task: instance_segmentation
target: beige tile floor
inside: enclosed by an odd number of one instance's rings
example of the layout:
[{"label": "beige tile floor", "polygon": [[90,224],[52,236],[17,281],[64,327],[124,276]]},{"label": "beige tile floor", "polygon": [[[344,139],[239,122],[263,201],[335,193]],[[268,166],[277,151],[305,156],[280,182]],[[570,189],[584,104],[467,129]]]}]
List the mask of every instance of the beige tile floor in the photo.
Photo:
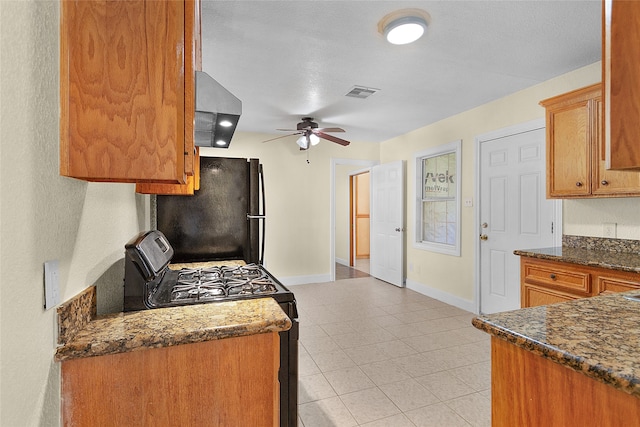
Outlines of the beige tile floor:
[{"label": "beige tile floor", "polygon": [[300,324],[299,367],[299,427],[330,427],[367,426],[371,427],[476,426],[490,426],[490,337],[471,326],[472,314],[407,289],[399,288],[370,277],[296,286],[292,288],[298,303]]}]

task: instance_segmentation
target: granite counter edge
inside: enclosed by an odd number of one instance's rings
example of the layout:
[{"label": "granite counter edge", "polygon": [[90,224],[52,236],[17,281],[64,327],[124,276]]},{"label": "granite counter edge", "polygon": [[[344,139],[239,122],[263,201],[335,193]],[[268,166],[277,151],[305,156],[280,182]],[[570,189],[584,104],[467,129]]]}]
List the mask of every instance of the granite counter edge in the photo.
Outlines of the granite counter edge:
[{"label": "granite counter edge", "polygon": [[640,383],[638,378],[628,378],[614,370],[608,369],[599,364],[594,364],[583,358],[575,355],[556,347],[533,339],[501,326],[479,316],[472,319],[472,325],[478,329],[488,333],[492,336],[510,343],[522,349],[581,373],[595,380],[611,386],[628,394],[640,397]]},{"label": "granite counter edge", "polygon": [[71,342],[57,348],[54,358],[56,362],[75,359],[109,355],[189,344],[268,333],[272,332],[276,333],[290,329],[291,322],[288,318],[277,323],[271,322],[242,324],[226,327],[203,330],[186,331],[182,334],[176,334],[152,337],[141,342],[127,339],[118,339],[88,343],[84,342]]},{"label": "granite counter edge", "polygon": [[614,264],[601,261],[588,260],[574,257],[570,257],[526,250],[514,250],[512,254],[524,257],[561,262],[592,267],[596,267],[635,273],[640,273],[640,267],[620,264]]},{"label": "granite counter edge", "polygon": [[58,325],[64,324],[66,328],[60,328],[58,343],[54,356],[56,362],[67,360],[135,351],[266,333],[286,331],[291,328],[292,322],[282,310],[276,301],[270,298],[261,298],[206,304],[200,304],[113,314],[100,317],[95,316],[95,287],[90,287],[60,307],[58,311]]}]

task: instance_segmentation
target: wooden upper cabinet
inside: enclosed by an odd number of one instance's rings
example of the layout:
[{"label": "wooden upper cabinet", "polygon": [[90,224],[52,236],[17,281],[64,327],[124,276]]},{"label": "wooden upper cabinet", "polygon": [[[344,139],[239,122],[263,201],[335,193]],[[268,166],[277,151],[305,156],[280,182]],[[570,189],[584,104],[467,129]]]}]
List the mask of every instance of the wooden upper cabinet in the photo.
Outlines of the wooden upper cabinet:
[{"label": "wooden upper cabinet", "polygon": [[547,198],[585,196],[590,195],[591,181],[590,165],[591,157],[591,147],[593,135],[592,120],[594,107],[592,99],[596,92],[594,86],[544,100],[540,103],[546,110]]},{"label": "wooden upper cabinet", "polygon": [[640,196],[640,172],[607,170],[605,166],[604,127],[602,93],[602,84],[596,84],[545,100],[540,103],[546,110],[547,142],[547,198],[603,197]]},{"label": "wooden upper cabinet", "polygon": [[603,103],[600,96],[594,99],[597,114],[594,125],[597,129],[592,158],[592,170],[594,171],[592,185],[592,195],[600,197],[633,196],[640,196],[640,172],[632,170],[610,170],[606,168],[606,153],[604,136]]},{"label": "wooden upper cabinet", "polygon": [[[195,190],[199,190],[200,182],[200,170],[199,149],[195,145],[195,71],[202,71],[201,26],[201,5],[200,0],[186,0],[185,5],[185,39],[191,48],[185,54],[185,125],[185,168],[187,175],[185,183],[181,184],[142,182],[136,183],[136,192],[148,194],[181,195],[193,195]],[[186,154],[192,152],[196,153],[192,156]]]},{"label": "wooden upper cabinet", "polygon": [[640,1],[603,0],[602,49],[603,53],[604,111],[605,136],[608,167],[612,169],[640,169],[640,57],[637,52],[640,45]]},{"label": "wooden upper cabinet", "polygon": [[188,24],[198,6],[194,0],[176,1],[105,1],[63,0],[61,4],[61,65],[60,171],[62,175],[93,181],[186,183],[188,175],[193,175],[195,150],[193,132],[195,75],[194,66],[200,48],[194,41],[194,23]]}]

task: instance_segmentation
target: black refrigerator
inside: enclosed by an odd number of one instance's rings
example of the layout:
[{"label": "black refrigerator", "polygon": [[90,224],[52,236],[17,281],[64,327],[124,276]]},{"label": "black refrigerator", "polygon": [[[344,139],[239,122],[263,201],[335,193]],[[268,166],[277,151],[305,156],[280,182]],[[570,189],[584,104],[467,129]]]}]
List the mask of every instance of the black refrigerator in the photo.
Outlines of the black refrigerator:
[{"label": "black refrigerator", "polygon": [[[152,211],[155,215],[155,227],[164,234],[175,251],[171,263],[192,263],[212,261],[238,260],[263,265],[265,228],[265,209],[263,168],[258,159],[200,157],[200,189],[192,196],[156,196],[152,201]],[[294,294],[279,283],[280,291],[272,295],[279,305],[292,321],[291,330],[280,332],[280,367],[279,371],[280,391],[280,427],[295,427],[297,423],[298,344],[299,332],[298,314]]]},{"label": "black refrigerator", "polygon": [[173,263],[187,262],[229,260],[243,260],[248,263],[263,264],[265,204],[262,166],[257,159],[205,157],[200,157],[200,189],[192,196],[156,196],[156,221],[157,229],[164,233],[174,249]]}]

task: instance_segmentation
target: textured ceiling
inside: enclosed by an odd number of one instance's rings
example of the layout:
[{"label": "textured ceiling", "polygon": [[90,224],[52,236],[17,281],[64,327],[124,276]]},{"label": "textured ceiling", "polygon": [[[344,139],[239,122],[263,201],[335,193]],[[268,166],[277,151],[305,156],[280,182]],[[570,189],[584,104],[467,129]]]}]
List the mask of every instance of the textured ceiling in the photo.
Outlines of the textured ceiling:
[{"label": "textured ceiling", "polygon": [[[601,58],[601,4],[599,0],[576,1],[236,1],[203,0],[202,22],[203,44],[203,69],[243,101],[243,112],[238,127],[239,131],[279,134],[275,128],[293,128],[302,116],[314,116],[321,127],[343,127],[347,132],[338,136],[351,140],[377,142],[389,139],[597,61]],[[426,35],[414,44],[402,46],[389,45],[377,31],[377,23],[386,14],[402,8],[421,8],[432,16]],[[376,88],[381,90],[365,100],[344,96],[354,85]]]}]

